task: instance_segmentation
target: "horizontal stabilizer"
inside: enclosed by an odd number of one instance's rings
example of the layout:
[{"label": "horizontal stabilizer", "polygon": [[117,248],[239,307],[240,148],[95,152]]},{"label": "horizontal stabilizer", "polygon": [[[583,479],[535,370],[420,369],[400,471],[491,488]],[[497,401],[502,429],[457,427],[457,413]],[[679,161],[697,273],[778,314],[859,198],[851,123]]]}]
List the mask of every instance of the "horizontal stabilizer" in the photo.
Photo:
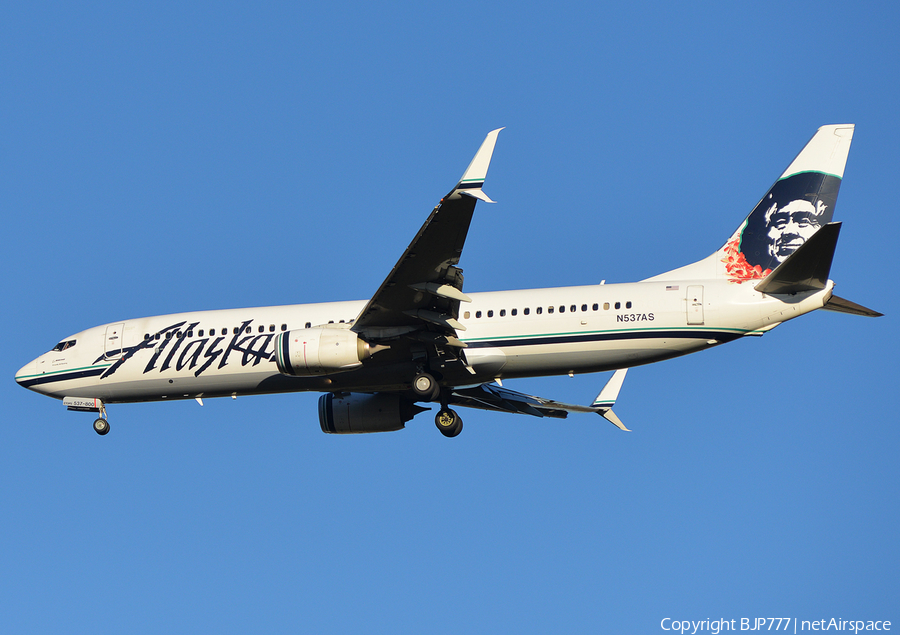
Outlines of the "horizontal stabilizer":
[{"label": "horizontal stabilizer", "polygon": [[872,310],[833,294],[822,308],[830,311],[869,317],[882,317],[882,313]]},{"label": "horizontal stabilizer", "polygon": [[821,228],[778,266],[774,271],[755,287],[758,292],[769,294],[787,294],[824,289],[827,282],[840,230],[841,223],[829,223]]}]

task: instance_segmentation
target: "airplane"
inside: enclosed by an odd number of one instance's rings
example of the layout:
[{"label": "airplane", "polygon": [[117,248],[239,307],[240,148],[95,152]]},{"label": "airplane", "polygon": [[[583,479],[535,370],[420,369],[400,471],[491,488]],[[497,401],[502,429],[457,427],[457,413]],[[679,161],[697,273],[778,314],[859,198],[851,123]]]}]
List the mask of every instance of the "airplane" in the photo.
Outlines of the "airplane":
[{"label": "airplane", "polygon": [[[61,400],[69,410],[98,413],[92,428],[101,436],[109,433],[108,404],[210,398],[318,390],[318,414],[322,432],[340,434],[397,431],[431,403],[437,406],[435,425],[447,438],[459,435],[463,421],[453,406],[563,419],[570,413],[596,413],[622,430],[628,430],[612,410],[629,368],[697,352],[749,336],[759,336],[789,320],[818,309],[872,317],[882,314],[834,295],[829,274],[841,224],[831,221],[855,126],[850,124],[822,126],[723,245],[703,260],[633,283],[471,293],[465,293],[460,258],[477,201],[494,203],[482,190],[500,129],[490,131],[456,186],[436,205],[382,284],[368,300],[192,312],[122,320],[76,332],[21,368],[14,378],[25,388]],[[567,404],[518,392],[502,386],[506,379],[615,371],[591,405]]]}]

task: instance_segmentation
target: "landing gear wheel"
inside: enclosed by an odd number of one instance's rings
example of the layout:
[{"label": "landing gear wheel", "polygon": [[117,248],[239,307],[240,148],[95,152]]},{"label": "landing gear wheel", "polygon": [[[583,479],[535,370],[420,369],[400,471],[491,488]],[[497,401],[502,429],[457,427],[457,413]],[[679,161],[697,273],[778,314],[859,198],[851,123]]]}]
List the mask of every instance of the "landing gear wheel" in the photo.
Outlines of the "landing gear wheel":
[{"label": "landing gear wheel", "polygon": [[93,428],[96,433],[101,436],[106,435],[109,431],[110,427],[108,421],[102,417],[95,420],[93,424]]},{"label": "landing gear wheel", "polygon": [[448,408],[442,408],[435,417],[435,424],[444,436],[451,438],[457,436],[461,432],[463,425],[462,420],[456,412]]},{"label": "landing gear wheel", "polygon": [[433,376],[427,373],[421,373],[414,378],[412,385],[413,392],[424,401],[433,401],[438,395],[440,391],[440,386]]}]

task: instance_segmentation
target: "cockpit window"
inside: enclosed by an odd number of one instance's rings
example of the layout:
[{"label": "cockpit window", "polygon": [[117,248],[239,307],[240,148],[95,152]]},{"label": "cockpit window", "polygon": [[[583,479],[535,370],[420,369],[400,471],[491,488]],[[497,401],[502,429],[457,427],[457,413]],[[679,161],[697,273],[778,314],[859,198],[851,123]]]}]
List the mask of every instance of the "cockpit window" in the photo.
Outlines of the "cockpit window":
[{"label": "cockpit window", "polygon": [[75,346],[77,340],[70,340],[61,342],[54,347],[51,351],[59,352],[64,351],[71,348]]}]

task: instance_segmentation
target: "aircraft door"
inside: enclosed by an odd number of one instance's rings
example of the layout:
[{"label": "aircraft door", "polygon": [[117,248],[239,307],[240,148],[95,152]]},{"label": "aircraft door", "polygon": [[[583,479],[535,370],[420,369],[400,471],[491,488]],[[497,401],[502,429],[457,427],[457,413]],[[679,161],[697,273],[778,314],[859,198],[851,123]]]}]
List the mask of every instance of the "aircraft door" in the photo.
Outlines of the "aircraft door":
[{"label": "aircraft door", "polygon": [[104,341],[104,355],[106,359],[117,359],[121,357],[123,347],[124,323],[109,325],[106,330]]},{"label": "aircraft door", "polygon": [[689,285],[687,288],[686,305],[687,313],[687,325],[704,325],[703,294],[703,285]]}]

